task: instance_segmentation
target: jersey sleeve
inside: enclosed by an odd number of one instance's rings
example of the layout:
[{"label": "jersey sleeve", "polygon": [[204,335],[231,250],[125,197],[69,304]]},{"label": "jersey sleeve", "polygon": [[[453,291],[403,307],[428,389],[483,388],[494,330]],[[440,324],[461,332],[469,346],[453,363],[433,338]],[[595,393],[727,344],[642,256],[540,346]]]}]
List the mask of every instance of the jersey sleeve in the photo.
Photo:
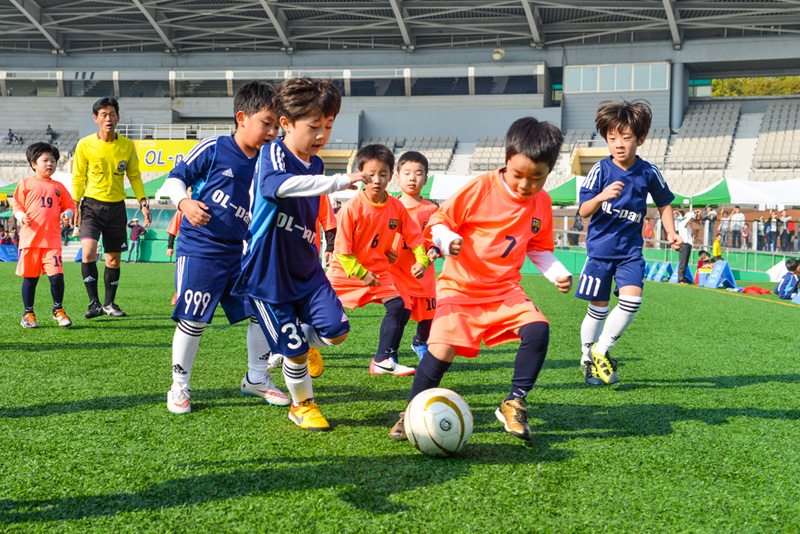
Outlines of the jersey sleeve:
[{"label": "jersey sleeve", "polygon": [[187,187],[193,186],[201,179],[207,175],[212,163],[216,145],[216,142],[205,142],[201,141],[187,154],[183,160],[173,167],[169,174],[168,178],[175,178],[181,180]]},{"label": "jersey sleeve", "polygon": [[537,200],[536,218],[541,222],[538,231],[535,231],[533,236],[529,241],[527,245],[527,252],[541,251],[554,252],[554,246],[553,220],[552,207],[552,202],[548,193],[542,191],[536,195],[542,197]]},{"label": "jersey sleeve", "polygon": [[355,207],[355,203],[352,201],[344,205],[340,211],[338,217],[338,224],[334,247],[334,253],[338,255],[355,255],[353,243],[353,239],[356,228],[355,222],[357,214]]},{"label": "jersey sleeve", "polygon": [[471,180],[458,191],[444,202],[440,208],[432,214],[426,227],[423,233],[424,239],[433,242],[431,229],[434,225],[441,224],[445,226],[452,232],[458,233],[460,225],[460,221],[466,220],[477,198],[479,203],[480,193],[480,176]]},{"label": "jersey sleeve", "polygon": [[73,198],[77,203],[82,199],[87,178],[87,171],[88,165],[85,153],[85,145],[83,141],[80,141],[76,148],[73,162],[72,193]]},{"label": "jersey sleeve", "polygon": [[651,170],[649,178],[649,192],[653,199],[653,200],[657,207],[663,207],[670,204],[675,198],[674,194],[669,189],[662,175],[659,170],[655,165],[651,165]]},{"label": "jersey sleeve", "polygon": [[17,185],[13,197],[14,213],[21,212],[19,211],[26,212],[27,207],[25,202],[26,198],[27,188],[27,180],[23,179]]},{"label": "jersey sleeve", "polygon": [[126,175],[136,198],[138,202],[146,197],[146,195],[139,165],[138,158],[133,141],[129,141],[129,152],[126,170]]},{"label": "jersey sleeve", "polygon": [[587,201],[592,199],[600,193],[603,188],[602,179],[603,175],[601,162],[597,162],[592,168],[581,184],[579,195],[579,205]]},{"label": "jersey sleeve", "polygon": [[329,198],[326,194],[320,197],[320,208],[318,217],[318,221],[322,228],[326,232],[337,228],[337,220],[333,212],[333,208]]},{"label": "jersey sleeve", "polygon": [[277,201],[277,191],[282,184],[288,179],[292,177],[293,173],[287,172],[285,163],[287,155],[281,145],[277,142],[273,142],[265,145],[261,148],[256,165],[255,176],[259,194],[264,198],[273,201]]},{"label": "jersey sleeve", "polygon": [[58,189],[60,192],[59,198],[60,206],[60,213],[63,213],[70,209],[74,214],[76,211],[76,205],[67,187],[59,186]]}]

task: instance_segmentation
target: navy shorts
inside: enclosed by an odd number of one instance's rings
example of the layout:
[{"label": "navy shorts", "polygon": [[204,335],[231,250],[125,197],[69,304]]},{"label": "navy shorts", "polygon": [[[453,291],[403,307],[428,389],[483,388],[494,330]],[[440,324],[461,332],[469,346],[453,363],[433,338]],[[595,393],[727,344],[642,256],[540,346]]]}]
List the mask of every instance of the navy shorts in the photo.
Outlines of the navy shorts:
[{"label": "navy shorts", "polygon": [[610,301],[612,282],[616,281],[617,288],[627,286],[636,286],[642,289],[645,269],[645,262],[642,256],[632,258],[616,259],[598,259],[588,258],[581,273],[576,286],[575,296],[581,299],[591,301]]},{"label": "navy shorts", "polygon": [[178,299],[171,318],[177,322],[181,319],[211,323],[217,304],[221,304],[227,318],[231,324],[244,320],[252,315],[252,310],[246,298],[232,295],[231,290],[241,270],[240,258],[228,259],[214,259],[185,256],[179,256],[176,261],[175,274],[175,284]]},{"label": "navy shorts", "polygon": [[320,337],[331,339],[347,333],[350,329],[348,318],[338,297],[329,283],[325,283],[310,294],[300,300],[277,304],[272,304],[251,297],[250,302],[260,325],[273,352],[282,354],[290,359],[308,353],[309,347],[299,323],[312,325]]},{"label": "navy shorts", "polygon": [[99,240],[102,233],[104,251],[108,253],[115,253],[127,250],[127,214],[124,201],[114,202],[105,202],[86,197],[81,202],[80,210],[81,214],[80,221],[80,235],[81,239]]}]

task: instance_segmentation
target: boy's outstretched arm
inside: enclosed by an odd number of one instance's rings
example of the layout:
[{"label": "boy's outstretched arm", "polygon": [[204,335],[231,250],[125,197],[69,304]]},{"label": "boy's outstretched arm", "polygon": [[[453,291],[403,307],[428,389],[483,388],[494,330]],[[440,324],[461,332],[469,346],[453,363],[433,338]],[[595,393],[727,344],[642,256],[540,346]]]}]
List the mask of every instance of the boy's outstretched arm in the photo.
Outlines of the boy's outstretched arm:
[{"label": "boy's outstretched arm", "polygon": [[669,205],[658,208],[662,223],[666,232],[667,241],[669,242],[673,249],[680,250],[681,246],[683,243],[682,239],[677,233],[674,225],[673,212],[672,207]]},{"label": "boy's outstretched arm", "polygon": [[601,206],[603,202],[619,197],[624,186],[624,183],[620,181],[615,181],[594,197],[592,199],[584,201],[579,208],[579,215],[584,218],[591,217]]},{"label": "boy's outstretched arm", "polygon": [[358,183],[369,183],[370,179],[369,176],[361,172],[346,174],[339,174],[330,176],[322,175],[294,175],[283,181],[276,191],[276,196],[284,198],[295,197],[310,197],[323,195],[346,189],[356,189]]},{"label": "boy's outstretched arm", "polygon": [[555,256],[552,251],[543,251],[531,250],[526,254],[531,261],[548,280],[555,285],[560,292],[566,293],[570,290],[572,283],[572,275],[560,261]]},{"label": "boy's outstretched arm", "polygon": [[460,253],[463,244],[463,240],[460,235],[452,231],[445,225],[440,223],[430,226],[432,240],[435,246],[445,253],[445,255],[456,256]]}]

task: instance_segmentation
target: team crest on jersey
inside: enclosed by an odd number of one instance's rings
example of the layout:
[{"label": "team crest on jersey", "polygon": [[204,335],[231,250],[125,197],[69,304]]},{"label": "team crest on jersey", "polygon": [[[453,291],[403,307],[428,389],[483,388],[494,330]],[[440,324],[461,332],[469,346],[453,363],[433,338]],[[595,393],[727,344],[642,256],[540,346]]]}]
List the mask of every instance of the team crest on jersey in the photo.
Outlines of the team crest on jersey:
[{"label": "team crest on jersey", "polygon": [[399,219],[390,219],[389,222],[389,228],[390,230],[394,230],[398,227],[399,223]]},{"label": "team crest on jersey", "polygon": [[59,197],[61,196],[61,192],[60,189],[57,188],[55,191],[56,196]]},{"label": "team crest on jersey", "polygon": [[531,230],[534,234],[538,234],[541,228],[541,220],[536,218],[532,218]]},{"label": "team crest on jersey", "polygon": [[120,173],[125,171],[127,167],[127,161],[123,160],[119,162],[118,167],[118,172],[120,172]]}]

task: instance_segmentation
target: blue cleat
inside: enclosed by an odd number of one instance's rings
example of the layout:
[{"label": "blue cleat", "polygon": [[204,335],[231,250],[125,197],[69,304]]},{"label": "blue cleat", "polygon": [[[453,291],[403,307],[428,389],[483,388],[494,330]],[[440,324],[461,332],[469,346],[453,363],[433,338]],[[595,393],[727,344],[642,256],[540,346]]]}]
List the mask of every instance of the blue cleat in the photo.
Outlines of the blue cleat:
[{"label": "blue cleat", "polygon": [[412,343],[411,348],[417,355],[420,361],[422,360],[424,356],[428,349],[428,343],[416,344]]}]

